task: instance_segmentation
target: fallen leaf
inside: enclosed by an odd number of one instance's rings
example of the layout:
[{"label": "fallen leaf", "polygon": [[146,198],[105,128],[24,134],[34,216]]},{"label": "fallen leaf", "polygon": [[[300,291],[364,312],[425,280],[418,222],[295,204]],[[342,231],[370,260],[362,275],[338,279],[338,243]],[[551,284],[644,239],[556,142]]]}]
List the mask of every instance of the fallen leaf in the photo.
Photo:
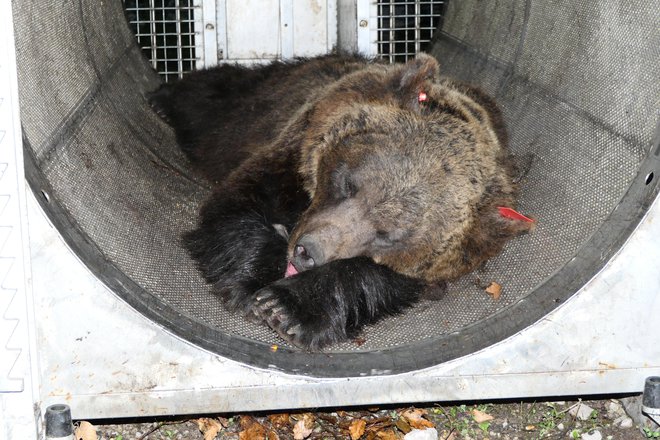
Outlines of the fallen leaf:
[{"label": "fallen leaf", "polygon": [[257,423],[255,419],[253,417],[246,415],[242,415],[239,419],[239,424],[242,430],[245,430],[252,426],[255,423]]},{"label": "fallen leaf", "polygon": [[535,431],[537,429],[536,426],[532,425],[527,425],[526,427],[525,425],[525,430],[528,431]]},{"label": "fallen leaf", "polygon": [[268,435],[268,440],[279,440],[279,436],[278,435],[275,431],[271,430],[269,430]]},{"label": "fallen leaf", "polygon": [[211,418],[201,418],[196,420],[198,427],[200,431],[203,435],[205,440],[212,440],[216,437],[219,432],[223,427],[222,423],[218,420]]},{"label": "fallen leaf", "polygon": [[495,418],[494,417],[484,412],[480,411],[476,409],[471,409],[472,416],[475,422],[480,423],[493,420]]},{"label": "fallen leaf", "polygon": [[412,429],[410,425],[407,421],[402,418],[400,418],[396,421],[395,425],[399,430],[405,434],[411,431]]},{"label": "fallen leaf", "polygon": [[86,421],[82,421],[76,428],[74,433],[77,440],[98,440],[96,429],[92,424]]},{"label": "fallen leaf", "polygon": [[293,430],[294,438],[296,440],[302,440],[310,436],[312,432],[312,429],[305,426],[304,420],[299,420],[294,426]]},{"label": "fallen leaf", "polygon": [[366,339],[363,337],[357,337],[352,341],[359,347],[360,347],[366,343]]},{"label": "fallen leaf", "polygon": [[280,414],[276,414],[270,415],[269,414],[268,419],[274,427],[278,428],[282,428],[288,426],[290,422],[288,413],[282,413]]},{"label": "fallen leaf", "polygon": [[348,429],[352,440],[356,440],[360,438],[364,434],[366,426],[366,422],[361,419],[354,419]]},{"label": "fallen leaf", "polygon": [[309,413],[302,414],[302,418],[297,421],[293,428],[294,440],[302,440],[310,436],[313,430],[314,423],[314,419],[313,415]]},{"label": "fallen leaf", "polygon": [[405,418],[409,425],[413,428],[417,429],[434,428],[435,426],[432,422],[422,417],[427,414],[427,410],[413,408],[405,411],[402,413],[402,417]]},{"label": "fallen leaf", "polygon": [[494,300],[498,300],[501,296],[502,286],[496,282],[493,281],[485,290]]},{"label": "fallen leaf", "polygon": [[[239,440],[264,440],[267,436],[266,430],[263,425],[262,425],[252,417],[248,416],[241,416],[240,423],[242,430],[239,434]],[[206,438],[203,440],[207,440]]]},{"label": "fallen leaf", "polygon": [[388,430],[380,431],[376,434],[379,439],[386,440],[398,440],[398,438],[394,430],[390,429]]},{"label": "fallen leaf", "polygon": [[390,427],[394,425],[394,421],[389,417],[382,417],[366,421],[367,425],[367,431],[371,431],[376,432],[383,430]]},{"label": "fallen leaf", "polygon": [[317,416],[318,418],[327,422],[334,425],[338,424],[339,421],[337,417],[330,415],[331,414],[318,413]]}]

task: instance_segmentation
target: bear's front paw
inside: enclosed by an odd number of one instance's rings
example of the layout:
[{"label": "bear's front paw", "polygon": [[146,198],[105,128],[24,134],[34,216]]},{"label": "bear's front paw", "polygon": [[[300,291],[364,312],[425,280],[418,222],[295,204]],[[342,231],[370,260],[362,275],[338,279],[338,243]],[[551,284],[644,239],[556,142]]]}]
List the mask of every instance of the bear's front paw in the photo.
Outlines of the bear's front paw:
[{"label": "bear's front paw", "polygon": [[297,290],[292,278],[278,281],[258,291],[251,311],[279,334],[280,337],[293,345],[306,350],[317,350],[332,343],[343,341],[348,338],[345,326],[340,322],[344,320],[332,316],[333,312],[332,308],[327,305],[317,303]]}]

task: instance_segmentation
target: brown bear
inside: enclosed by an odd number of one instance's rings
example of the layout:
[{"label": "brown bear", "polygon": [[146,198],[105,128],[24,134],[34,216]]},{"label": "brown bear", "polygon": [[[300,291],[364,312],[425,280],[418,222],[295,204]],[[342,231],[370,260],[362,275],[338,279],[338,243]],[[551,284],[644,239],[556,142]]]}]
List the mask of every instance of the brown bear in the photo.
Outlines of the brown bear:
[{"label": "brown bear", "polygon": [[271,326],[282,338],[297,346],[312,350],[356,336],[364,326],[409,307],[426,291],[442,289],[445,283],[469,272],[500,251],[507,240],[529,230],[533,224],[525,218],[502,215],[515,205],[514,162],[507,148],[507,136],[502,116],[493,100],[477,88],[440,76],[437,60],[422,54],[405,65],[389,65],[354,57],[330,56],[248,68],[228,65],[191,73],[178,82],[165,85],[149,97],[153,108],[174,127],[179,144],[194,166],[214,184],[214,191],[201,210],[198,228],[184,236],[184,243],[206,279],[229,308]]}]

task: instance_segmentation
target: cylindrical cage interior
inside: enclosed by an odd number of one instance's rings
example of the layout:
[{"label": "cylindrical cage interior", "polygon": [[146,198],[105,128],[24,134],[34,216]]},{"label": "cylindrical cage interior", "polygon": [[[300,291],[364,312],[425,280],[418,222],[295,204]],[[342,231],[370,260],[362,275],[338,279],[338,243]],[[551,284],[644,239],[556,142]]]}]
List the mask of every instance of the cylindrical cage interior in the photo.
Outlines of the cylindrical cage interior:
[{"label": "cylindrical cage interior", "polygon": [[[194,227],[198,209],[208,192],[207,185],[195,178],[176,144],[172,130],[152,112],[144,96],[159,87],[160,79],[142,55],[119,1],[50,3],[15,0],[13,4],[18,61],[21,110],[27,178],[45,211],[70,246],[103,282],[139,311],[181,337],[228,358],[257,366],[322,377],[352,376],[410,371],[442,363],[489,346],[536,322],[576,292],[606,263],[622,244],[656,196],[660,174],[656,128],[660,93],[659,8],[648,0],[575,2],[570,0],[481,2],[472,0],[450,2],[427,50],[440,61],[442,73],[478,84],[495,97],[504,110],[515,155],[533,154],[533,163],[521,186],[520,211],[537,218],[537,230],[508,244],[504,252],[476,272],[452,284],[443,299],[423,301],[409,311],[369,327],[359,339],[333,346],[319,353],[306,353],[287,345],[268,328],[227,312],[211,293],[180,244],[180,235]],[[496,300],[483,291],[493,281],[502,286],[502,295]]]}]

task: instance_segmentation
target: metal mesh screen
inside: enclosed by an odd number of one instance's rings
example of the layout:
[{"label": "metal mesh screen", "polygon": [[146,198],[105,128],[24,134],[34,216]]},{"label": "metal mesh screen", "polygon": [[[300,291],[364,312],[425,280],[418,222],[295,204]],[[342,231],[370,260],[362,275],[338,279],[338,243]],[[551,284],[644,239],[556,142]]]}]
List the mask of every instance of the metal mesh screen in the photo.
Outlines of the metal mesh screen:
[{"label": "metal mesh screen", "polygon": [[378,55],[390,62],[404,62],[412,58],[421,51],[425,51],[434,33],[439,26],[445,4],[444,0],[429,1],[419,0],[414,1],[408,0],[376,0],[377,38],[376,42]]},{"label": "metal mesh screen", "polygon": [[124,0],[125,13],[130,26],[136,37],[139,46],[156,71],[160,74],[164,81],[168,81],[182,77],[183,73],[195,69],[196,60],[195,55],[195,37],[194,14],[195,8],[193,0]]},{"label": "metal mesh screen", "polygon": [[[211,294],[178,241],[181,233],[194,227],[199,205],[209,190],[193,177],[169,127],[153,114],[144,96],[159,86],[159,78],[146,63],[128,28],[120,2],[80,2],[79,9],[62,4],[15,0],[14,7],[22,121],[31,184],[37,194],[49,194],[42,204],[70,244],[101,278],[138,309],[185,338],[244,362],[268,366],[290,358],[300,361],[296,371],[312,374],[316,367],[332,375],[340,368],[358,371],[384,370],[383,352],[394,371],[401,365],[410,370],[430,363],[462,355],[507,336],[496,329],[521,318],[513,311],[520,304],[552,310],[558,290],[571,288],[577,273],[592,273],[605,262],[584,263],[584,250],[596,237],[604,243],[593,251],[598,256],[614,252],[607,230],[623,196],[635,188],[635,176],[645,162],[656,125],[660,92],[658,54],[660,11],[645,0],[576,2],[571,0],[487,2],[464,0],[448,3],[442,29],[428,47],[445,73],[477,83],[495,96],[503,108],[510,130],[511,146],[515,153],[533,153],[536,159],[522,186],[520,210],[539,219],[536,232],[510,242],[503,253],[476,273],[452,284],[444,300],[422,302],[407,313],[369,327],[361,339],[332,347],[324,353],[295,356],[269,328],[248,322],[226,311]],[[495,302],[481,287],[493,280],[504,286],[502,296]],[[242,351],[233,350],[234,342],[253,345]],[[279,344],[282,349],[271,355],[270,344]],[[379,356],[377,365],[368,363],[369,356]]]}]

